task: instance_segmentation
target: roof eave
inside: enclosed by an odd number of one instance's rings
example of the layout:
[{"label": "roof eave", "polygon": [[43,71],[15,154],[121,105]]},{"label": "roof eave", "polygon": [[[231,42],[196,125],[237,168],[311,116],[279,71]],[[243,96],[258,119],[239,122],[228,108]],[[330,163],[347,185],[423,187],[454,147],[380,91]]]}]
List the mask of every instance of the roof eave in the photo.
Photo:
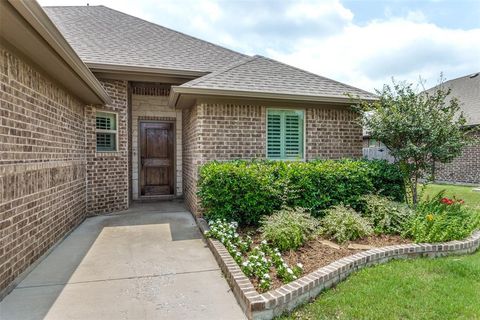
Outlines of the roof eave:
[{"label": "roof eave", "polygon": [[75,75],[84,83],[92,93],[91,97],[84,97],[80,96],[86,103],[99,104],[112,102],[110,98],[98,80],[83,62],[61,34],[53,23],[48,17],[42,8],[36,1],[17,0],[7,0],[10,4],[31,26],[72,70]]},{"label": "roof eave", "polygon": [[[218,89],[204,88],[194,88],[177,86],[173,86],[169,100],[169,105],[176,108],[181,94],[201,96],[216,96],[225,97],[248,98],[269,100],[298,101],[326,103],[335,103],[340,104],[351,103],[355,102],[350,97],[346,96],[345,97],[339,96],[331,96],[323,95],[325,96],[304,95],[280,93],[275,93],[251,91]],[[374,101],[379,100],[376,98],[360,97],[358,98],[354,97],[353,99],[368,101]]]}]

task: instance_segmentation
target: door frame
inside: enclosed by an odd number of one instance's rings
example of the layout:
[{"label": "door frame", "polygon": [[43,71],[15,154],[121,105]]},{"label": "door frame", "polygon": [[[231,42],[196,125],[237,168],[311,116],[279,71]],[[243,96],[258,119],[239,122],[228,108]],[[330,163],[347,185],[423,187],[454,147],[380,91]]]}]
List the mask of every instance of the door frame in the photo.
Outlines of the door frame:
[{"label": "door frame", "polygon": [[[176,119],[168,120],[150,120],[138,119],[137,128],[137,159],[138,189],[138,199],[169,199],[177,197],[177,174],[176,176],[177,168],[177,148],[176,125]],[[174,143],[173,144],[173,164],[172,168],[173,172],[172,174],[173,180],[173,194],[167,195],[157,195],[149,196],[141,194],[141,165],[142,167],[141,158],[141,123],[168,123],[172,125]]]}]

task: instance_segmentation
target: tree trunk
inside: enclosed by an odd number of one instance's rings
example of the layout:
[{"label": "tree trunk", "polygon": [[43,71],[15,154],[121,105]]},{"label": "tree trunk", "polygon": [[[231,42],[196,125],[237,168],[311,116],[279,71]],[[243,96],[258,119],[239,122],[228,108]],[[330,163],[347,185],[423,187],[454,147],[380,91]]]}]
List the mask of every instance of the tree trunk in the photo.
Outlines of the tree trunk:
[{"label": "tree trunk", "polygon": [[417,198],[418,196],[417,185],[418,187],[418,178],[416,174],[415,174],[413,179],[412,188],[412,199],[413,207],[416,208],[418,200]]}]

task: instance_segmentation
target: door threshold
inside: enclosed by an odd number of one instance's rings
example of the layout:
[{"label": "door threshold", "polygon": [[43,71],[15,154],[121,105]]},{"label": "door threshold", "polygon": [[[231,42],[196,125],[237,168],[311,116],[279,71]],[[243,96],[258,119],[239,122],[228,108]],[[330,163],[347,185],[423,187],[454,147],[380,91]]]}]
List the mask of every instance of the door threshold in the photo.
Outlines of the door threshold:
[{"label": "door threshold", "polygon": [[177,199],[181,198],[175,195],[159,195],[157,196],[139,196],[139,198],[132,201],[142,202],[155,201],[170,200]]}]

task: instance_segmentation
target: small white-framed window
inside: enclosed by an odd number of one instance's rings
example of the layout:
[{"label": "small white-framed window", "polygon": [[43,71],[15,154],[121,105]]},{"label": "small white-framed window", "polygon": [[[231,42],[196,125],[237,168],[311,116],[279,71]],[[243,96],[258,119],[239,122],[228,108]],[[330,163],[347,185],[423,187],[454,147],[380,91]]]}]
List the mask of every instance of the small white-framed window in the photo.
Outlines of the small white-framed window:
[{"label": "small white-framed window", "polygon": [[113,152],[117,151],[118,132],[117,125],[117,114],[108,112],[100,111],[96,113],[96,148],[97,152]]},{"label": "small white-framed window", "polygon": [[271,159],[286,160],[298,160],[304,158],[304,110],[289,110],[267,109],[267,158]]}]

